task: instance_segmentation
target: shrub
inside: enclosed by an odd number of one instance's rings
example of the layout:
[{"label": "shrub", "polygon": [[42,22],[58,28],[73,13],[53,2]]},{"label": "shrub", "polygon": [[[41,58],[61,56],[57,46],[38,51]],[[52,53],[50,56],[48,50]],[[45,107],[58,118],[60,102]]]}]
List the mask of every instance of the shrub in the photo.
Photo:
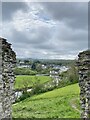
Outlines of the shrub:
[{"label": "shrub", "polygon": [[32,88],[32,94],[35,94],[42,93],[44,85],[40,83],[40,79],[39,78],[35,76],[36,82],[33,83],[33,88],[32,86],[33,90]]},{"label": "shrub", "polygon": [[24,93],[26,92],[24,92],[18,99],[17,98],[15,102],[19,102],[26,99],[26,98],[31,97],[31,93],[29,92]]},{"label": "shrub", "polygon": [[37,73],[37,72],[32,70],[29,68],[15,68],[14,72],[16,76],[17,75],[36,75]]},{"label": "shrub", "polygon": [[61,80],[59,83],[59,87],[63,87],[71,84],[77,83],[79,78],[78,74],[78,70],[76,66],[73,64],[67,71],[63,72],[60,74]]}]

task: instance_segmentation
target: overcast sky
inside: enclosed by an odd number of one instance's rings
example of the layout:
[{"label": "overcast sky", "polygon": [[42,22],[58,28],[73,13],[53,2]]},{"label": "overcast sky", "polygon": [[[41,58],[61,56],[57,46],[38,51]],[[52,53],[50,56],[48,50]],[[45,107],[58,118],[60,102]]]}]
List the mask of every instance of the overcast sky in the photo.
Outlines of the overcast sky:
[{"label": "overcast sky", "polygon": [[78,54],[81,51],[88,49],[88,3],[78,2],[72,3],[74,2],[46,2],[42,3],[24,2],[3,2],[2,5],[2,24],[3,26],[2,37],[7,38],[8,42],[12,43],[12,47],[16,53],[18,58],[35,58],[64,59],[75,59]]}]

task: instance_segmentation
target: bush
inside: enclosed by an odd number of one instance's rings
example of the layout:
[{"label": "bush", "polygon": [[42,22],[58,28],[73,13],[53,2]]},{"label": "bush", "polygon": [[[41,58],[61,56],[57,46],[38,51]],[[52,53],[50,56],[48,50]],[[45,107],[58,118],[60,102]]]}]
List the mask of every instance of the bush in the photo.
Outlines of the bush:
[{"label": "bush", "polygon": [[44,85],[40,83],[40,81],[38,77],[35,77],[36,81],[36,82],[33,83],[33,88],[32,86],[33,90],[32,88],[32,94],[35,94],[42,93]]},{"label": "bush", "polygon": [[77,83],[79,78],[78,73],[77,65],[76,67],[75,64],[72,64],[71,66],[67,71],[63,72],[60,74],[61,80],[59,83],[59,87],[63,87],[71,84]]},{"label": "bush", "polygon": [[27,93],[23,93],[18,99],[17,98],[15,102],[19,102],[26,99],[26,98],[31,97],[31,93],[29,92],[25,92]]},{"label": "bush", "polygon": [[37,73],[37,72],[32,70],[28,68],[15,68],[14,72],[16,76],[17,75],[36,75]]},{"label": "bush", "polygon": [[68,70],[68,79],[70,82],[71,83],[77,83],[79,78],[78,71],[77,67],[73,65],[74,66],[70,66],[72,67]]}]

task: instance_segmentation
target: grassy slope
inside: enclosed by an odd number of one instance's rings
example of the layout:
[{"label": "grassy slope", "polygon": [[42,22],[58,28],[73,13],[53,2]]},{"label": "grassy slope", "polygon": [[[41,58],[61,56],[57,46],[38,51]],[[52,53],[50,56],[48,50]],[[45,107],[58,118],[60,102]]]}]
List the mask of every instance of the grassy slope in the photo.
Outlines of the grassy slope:
[{"label": "grassy slope", "polygon": [[78,118],[80,117],[80,113],[72,107],[71,102],[74,99],[75,102],[76,100],[75,105],[76,103],[78,104],[77,107],[79,104],[79,89],[78,84],[73,84],[75,85],[69,85],[69,86],[57,89],[54,90],[49,92],[43,93],[45,94],[36,95],[30,98],[25,99],[27,100],[22,101],[19,103],[14,104],[13,107],[13,117],[26,118]]},{"label": "grassy slope", "polygon": [[[37,80],[35,76],[23,75],[21,76],[17,76],[15,82],[15,89],[20,89],[24,87],[25,83],[26,83],[26,87],[28,84],[28,87],[32,87],[33,83],[35,83]],[[41,85],[42,84],[51,80],[52,79],[48,76],[37,76],[37,77],[40,81]]]}]

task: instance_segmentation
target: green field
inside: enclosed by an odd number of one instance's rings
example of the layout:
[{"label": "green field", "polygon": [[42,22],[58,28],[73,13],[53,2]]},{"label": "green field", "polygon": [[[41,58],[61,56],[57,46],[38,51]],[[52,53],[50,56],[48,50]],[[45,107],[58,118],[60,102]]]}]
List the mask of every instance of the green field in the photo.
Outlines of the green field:
[{"label": "green field", "polygon": [[38,77],[34,76],[24,75],[19,75],[21,76],[16,76],[15,85],[15,89],[21,89],[25,87],[32,87],[34,83],[35,84],[36,82],[40,82],[38,83],[43,84],[51,80],[52,79],[48,76],[36,76]]},{"label": "green field", "polygon": [[14,104],[13,105],[13,117],[18,118],[80,118],[80,113],[79,96],[79,89],[78,84],[73,84],[75,85],[70,85],[62,88],[56,89],[52,91],[48,92],[28,98],[18,103]]}]

